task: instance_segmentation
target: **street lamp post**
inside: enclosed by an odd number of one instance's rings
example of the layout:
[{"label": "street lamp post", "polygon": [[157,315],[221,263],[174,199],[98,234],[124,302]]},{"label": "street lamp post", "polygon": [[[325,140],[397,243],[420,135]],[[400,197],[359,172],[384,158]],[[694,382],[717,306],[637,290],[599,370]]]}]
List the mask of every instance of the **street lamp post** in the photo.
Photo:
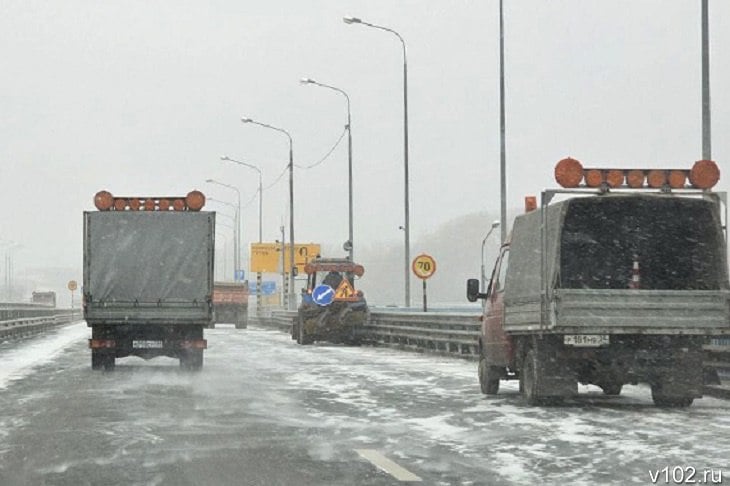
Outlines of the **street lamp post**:
[{"label": "street lamp post", "polygon": [[289,218],[290,226],[289,230],[290,248],[290,263],[291,267],[289,270],[289,296],[287,306],[288,310],[294,310],[296,301],[294,290],[295,263],[294,234],[294,176],[293,141],[291,135],[284,129],[263,123],[257,121],[247,117],[242,117],[241,120],[244,123],[249,123],[257,125],[277,131],[286,135],[289,142],[289,163],[288,167],[289,171]]},{"label": "street lamp post", "polygon": [[351,119],[351,108],[350,99],[347,93],[343,90],[333,86],[318,82],[309,78],[303,78],[299,81],[303,84],[310,84],[330,89],[339,93],[345,97],[347,104],[347,123],[346,128],[348,135],[348,179],[349,199],[348,240],[345,246],[348,252],[350,261],[354,261],[354,248],[353,225],[353,177],[352,154]]},{"label": "street lamp post", "polygon": [[407,81],[407,64],[406,45],[404,40],[400,34],[394,30],[386,27],[366,22],[356,17],[343,17],[343,21],[347,24],[358,24],[384,31],[394,34],[401,42],[403,50],[403,94],[404,116],[404,164],[405,184],[404,197],[405,219],[404,225],[405,243],[404,277],[405,279],[405,306],[410,308],[410,232],[409,189],[409,162],[408,122]]},{"label": "street lamp post", "polygon": [[709,15],[708,0],[702,0],[701,5],[701,31],[702,45],[701,49],[702,93],[702,158],[705,160],[711,160],[711,122],[710,99],[710,83],[709,70],[710,66],[709,51]]},{"label": "street lamp post", "polygon": [[481,286],[482,292],[485,292],[486,280],[485,255],[484,254],[485,244],[487,240],[493,231],[495,229],[500,226],[500,221],[496,219],[492,224],[488,232],[482,241],[481,248]]},{"label": "street lamp post", "polygon": [[230,189],[235,191],[237,195],[236,220],[236,239],[234,260],[234,264],[236,267],[234,273],[234,281],[236,281],[237,273],[241,268],[240,264],[241,232],[240,230],[241,226],[241,198],[240,191],[234,186],[211,179],[207,179],[206,183],[216,184]]},{"label": "street lamp post", "polygon": [[499,24],[500,46],[499,62],[500,66],[500,201],[500,214],[501,228],[500,243],[504,243],[507,235],[506,208],[506,144],[505,113],[504,51],[503,0],[499,1]]},{"label": "street lamp post", "polygon": [[[236,230],[234,226],[235,222],[235,217],[229,215],[218,211],[217,215],[218,214],[225,216],[233,220],[233,224],[225,223],[221,221],[217,221],[216,228],[220,225],[222,227],[230,228],[232,230],[233,234],[234,247],[235,247],[236,235]],[[228,241],[224,236],[224,246],[223,269],[223,274],[226,274],[227,251],[228,245]]]},{"label": "street lamp post", "polygon": [[[259,176],[259,185],[258,189],[259,203],[259,243],[262,243],[262,205],[263,195],[262,176],[262,172],[260,168],[252,164],[237,160],[224,155],[219,158],[224,161],[229,161],[252,169],[257,171]],[[262,312],[261,289],[262,283],[262,272],[258,271],[256,277],[256,290],[257,316],[260,316]]]},{"label": "street lamp post", "polygon": [[259,197],[259,243],[263,242],[262,241],[262,200],[263,196],[262,177],[262,171],[258,166],[234,159],[224,155],[219,158],[224,161],[229,161],[252,169],[258,172],[259,178],[259,185],[258,189]]}]

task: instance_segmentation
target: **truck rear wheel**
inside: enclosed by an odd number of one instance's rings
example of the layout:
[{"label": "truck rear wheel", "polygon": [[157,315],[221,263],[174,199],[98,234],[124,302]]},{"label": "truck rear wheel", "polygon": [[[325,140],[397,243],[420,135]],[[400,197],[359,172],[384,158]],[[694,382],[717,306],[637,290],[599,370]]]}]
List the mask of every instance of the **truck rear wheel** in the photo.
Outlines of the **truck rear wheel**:
[{"label": "truck rear wheel", "polygon": [[485,357],[481,355],[479,362],[478,371],[480,387],[483,394],[488,395],[495,395],[498,393],[500,382],[500,368],[495,366],[488,365]]},{"label": "truck rear wheel", "polygon": [[184,350],[180,356],[180,368],[184,370],[197,371],[202,369],[203,363],[203,350]]},{"label": "truck rear wheel", "polygon": [[690,395],[684,395],[675,391],[667,390],[667,383],[665,379],[651,384],[651,389],[653,402],[657,407],[672,408],[684,408],[688,407],[693,403],[694,397]]},{"label": "truck rear wheel", "polygon": [[91,359],[91,365],[93,370],[97,370],[101,369],[108,370],[113,370],[115,367],[115,356],[95,350],[92,350]]},{"label": "truck rear wheel", "polygon": [[623,384],[619,382],[609,382],[611,383],[606,383],[599,385],[602,389],[604,394],[608,396],[616,396],[620,395],[622,390]]}]

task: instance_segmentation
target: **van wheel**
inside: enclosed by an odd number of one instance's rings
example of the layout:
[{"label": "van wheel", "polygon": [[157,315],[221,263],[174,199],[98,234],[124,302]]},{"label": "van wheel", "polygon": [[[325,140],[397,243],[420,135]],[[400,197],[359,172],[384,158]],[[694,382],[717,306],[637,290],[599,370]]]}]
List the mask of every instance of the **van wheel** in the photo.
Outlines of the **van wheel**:
[{"label": "van wheel", "polygon": [[523,395],[528,405],[534,406],[542,403],[537,393],[539,376],[538,371],[537,354],[534,349],[530,349],[525,357],[520,375],[520,383]]},{"label": "van wheel", "polygon": [[488,395],[495,395],[498,393],[500,381],[500,368],[495,366],[489,366],[486,361],[485,357],[481,356],[479,361],[478,372],[480,387],[483,394]]}]

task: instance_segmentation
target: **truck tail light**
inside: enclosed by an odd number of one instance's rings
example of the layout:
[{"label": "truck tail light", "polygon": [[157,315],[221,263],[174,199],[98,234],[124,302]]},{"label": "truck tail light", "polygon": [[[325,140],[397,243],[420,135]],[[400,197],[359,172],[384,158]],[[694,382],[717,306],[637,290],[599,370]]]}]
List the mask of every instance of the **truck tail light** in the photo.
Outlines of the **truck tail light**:
[{"label": "truck tail light", "polygon": [[115,340],[107,339],[89,339],[89,347],[92,349],[112,349],[116,347],[116,344]]},{"label": "truck tail light", "polygon": [[180,342],[180,349],[207,349],[207,340],[203,339],[197,339],[193,340],[184,340]]}]

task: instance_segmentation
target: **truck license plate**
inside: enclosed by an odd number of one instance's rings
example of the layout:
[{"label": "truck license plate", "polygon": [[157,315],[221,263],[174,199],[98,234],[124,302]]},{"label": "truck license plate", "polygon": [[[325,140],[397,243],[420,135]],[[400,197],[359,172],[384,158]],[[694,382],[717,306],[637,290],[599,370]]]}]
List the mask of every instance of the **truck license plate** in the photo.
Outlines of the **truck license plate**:
[{"label": "truck license plate", "polygon": [[136,349],[159,349],[163,348],[163,341],[159,340],[132,340],[132,347]]},{"label": "truck license plate", "polygon": [[608,345],[610,342],[608,335],[564,335],[564,344],[573,346],[582,347],[595,347],[604,345]]}]

